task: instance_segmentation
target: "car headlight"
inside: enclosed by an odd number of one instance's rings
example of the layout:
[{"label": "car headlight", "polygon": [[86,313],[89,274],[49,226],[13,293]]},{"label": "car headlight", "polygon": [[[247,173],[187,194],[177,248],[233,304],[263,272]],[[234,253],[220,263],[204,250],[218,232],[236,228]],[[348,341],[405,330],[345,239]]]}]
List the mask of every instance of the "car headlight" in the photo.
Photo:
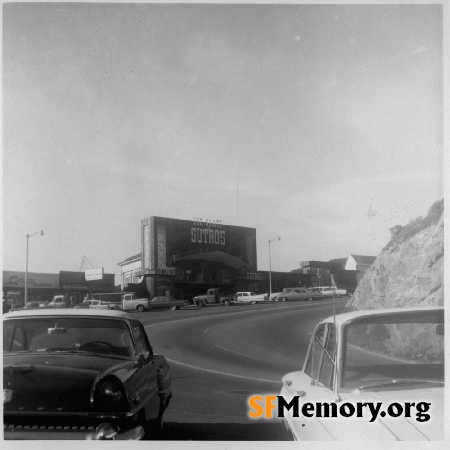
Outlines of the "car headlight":
[{"label": "car headlight", "polygon": [[122,411],[128,408],[128,402],[125,390],[121,382],[116,379],[111,377],[100,381],[95,390],[94,403],[95,409],[100,410],[105,410]]}]

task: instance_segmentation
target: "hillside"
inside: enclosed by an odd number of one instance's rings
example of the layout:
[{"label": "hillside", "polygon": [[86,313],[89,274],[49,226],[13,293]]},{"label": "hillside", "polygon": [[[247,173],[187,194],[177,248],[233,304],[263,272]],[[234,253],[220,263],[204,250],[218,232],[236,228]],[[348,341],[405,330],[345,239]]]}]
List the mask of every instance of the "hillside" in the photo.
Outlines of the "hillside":
[{"label": "hillside", "polygon": [[353,296],[346,305],[346,309],[357,310],[374,309],[413,306],[438,305],[444,305],[444,283],[443,279],[444,261],[444,202],[442,200],[433,204],[425,218],[420,217],[403,227],[398,225],[391,229],[392,239],[383,250],[361,280]]}]

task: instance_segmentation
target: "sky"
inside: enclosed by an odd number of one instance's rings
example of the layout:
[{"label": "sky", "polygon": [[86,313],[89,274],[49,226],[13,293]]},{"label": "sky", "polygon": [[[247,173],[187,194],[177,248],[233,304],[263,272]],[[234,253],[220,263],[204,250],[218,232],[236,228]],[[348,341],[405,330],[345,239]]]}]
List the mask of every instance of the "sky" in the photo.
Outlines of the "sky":
[{"label": "sky", "polygon": [[220,220],[225,224],[256,228],[258,270],[269,270],[269,238],[282,237],[271,244],[271,270],[287,272],[300,267],[300,261],[345,258],[352,254],[377,256],[390,239],[389,229],[425,215],[432,204],[443,197],[443,14],[442,4],[264,5],[198,4],[11,3],[3,5],[3,270],[25,271],[27,235],[44,230],[29,239],[29,272],[79,271],[84,256],[95,266],[116,274],[116,284],[120,283],[118,263],[140,251],[140,228],[143,217],[158,216],[187,220],[197,218]]}]

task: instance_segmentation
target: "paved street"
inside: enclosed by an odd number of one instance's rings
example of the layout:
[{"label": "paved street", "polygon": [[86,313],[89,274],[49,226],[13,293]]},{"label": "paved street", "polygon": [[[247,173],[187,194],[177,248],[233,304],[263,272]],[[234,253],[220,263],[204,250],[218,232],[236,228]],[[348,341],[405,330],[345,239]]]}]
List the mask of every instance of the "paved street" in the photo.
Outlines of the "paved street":
[{"label": "paved street", "polygon": [[[164,354],[171,365],[173,372],[173,389],[174,397],[165,415],[165,440],[288,440],[288,435],[279,419],[256,421],[248,418],[247,398],[254,394],[278,394],[281,386],[281,377],[288,372],[301,368],[313,327],[323,318],[332,314],[332,300],[323,300],[310,303],[303,302],[260,304],[249,306],[190,308],[180,311],[167,311],[136,313],[145,326],[155,352]],[[347,300],[336,300],[336,311],[342,310]]]}]

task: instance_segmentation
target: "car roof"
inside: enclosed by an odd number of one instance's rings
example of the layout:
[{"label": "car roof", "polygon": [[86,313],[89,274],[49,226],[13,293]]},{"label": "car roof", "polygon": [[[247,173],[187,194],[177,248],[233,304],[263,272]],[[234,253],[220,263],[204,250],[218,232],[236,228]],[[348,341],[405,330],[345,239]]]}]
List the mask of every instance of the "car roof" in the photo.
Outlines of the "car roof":
[{"label": "car roof", "polygon": [[114,310],[84,309],[59,309],[44,308],[36,310],[30,311],[25,310],[13,311],[4,314],[4,319],[23,317],[42,317],[46,316],[57,317],[84,317],[107,318],[111,318],[135,320],[137,319],[133,314],[121,311]]},{"label": "car roof", "polygon": [[352,320],[363,317],[378,316],[389,314],[397,313],[416,312],[435,311],[444,310],[444,306],[428,306],[420,307],[389,308],[373,310],[364,310],[342,313],[335,316],[331,316],[327,318],[320,322],[320,324],[325,323],[333,323],[335,322],[337,326],[341,326]]}]

